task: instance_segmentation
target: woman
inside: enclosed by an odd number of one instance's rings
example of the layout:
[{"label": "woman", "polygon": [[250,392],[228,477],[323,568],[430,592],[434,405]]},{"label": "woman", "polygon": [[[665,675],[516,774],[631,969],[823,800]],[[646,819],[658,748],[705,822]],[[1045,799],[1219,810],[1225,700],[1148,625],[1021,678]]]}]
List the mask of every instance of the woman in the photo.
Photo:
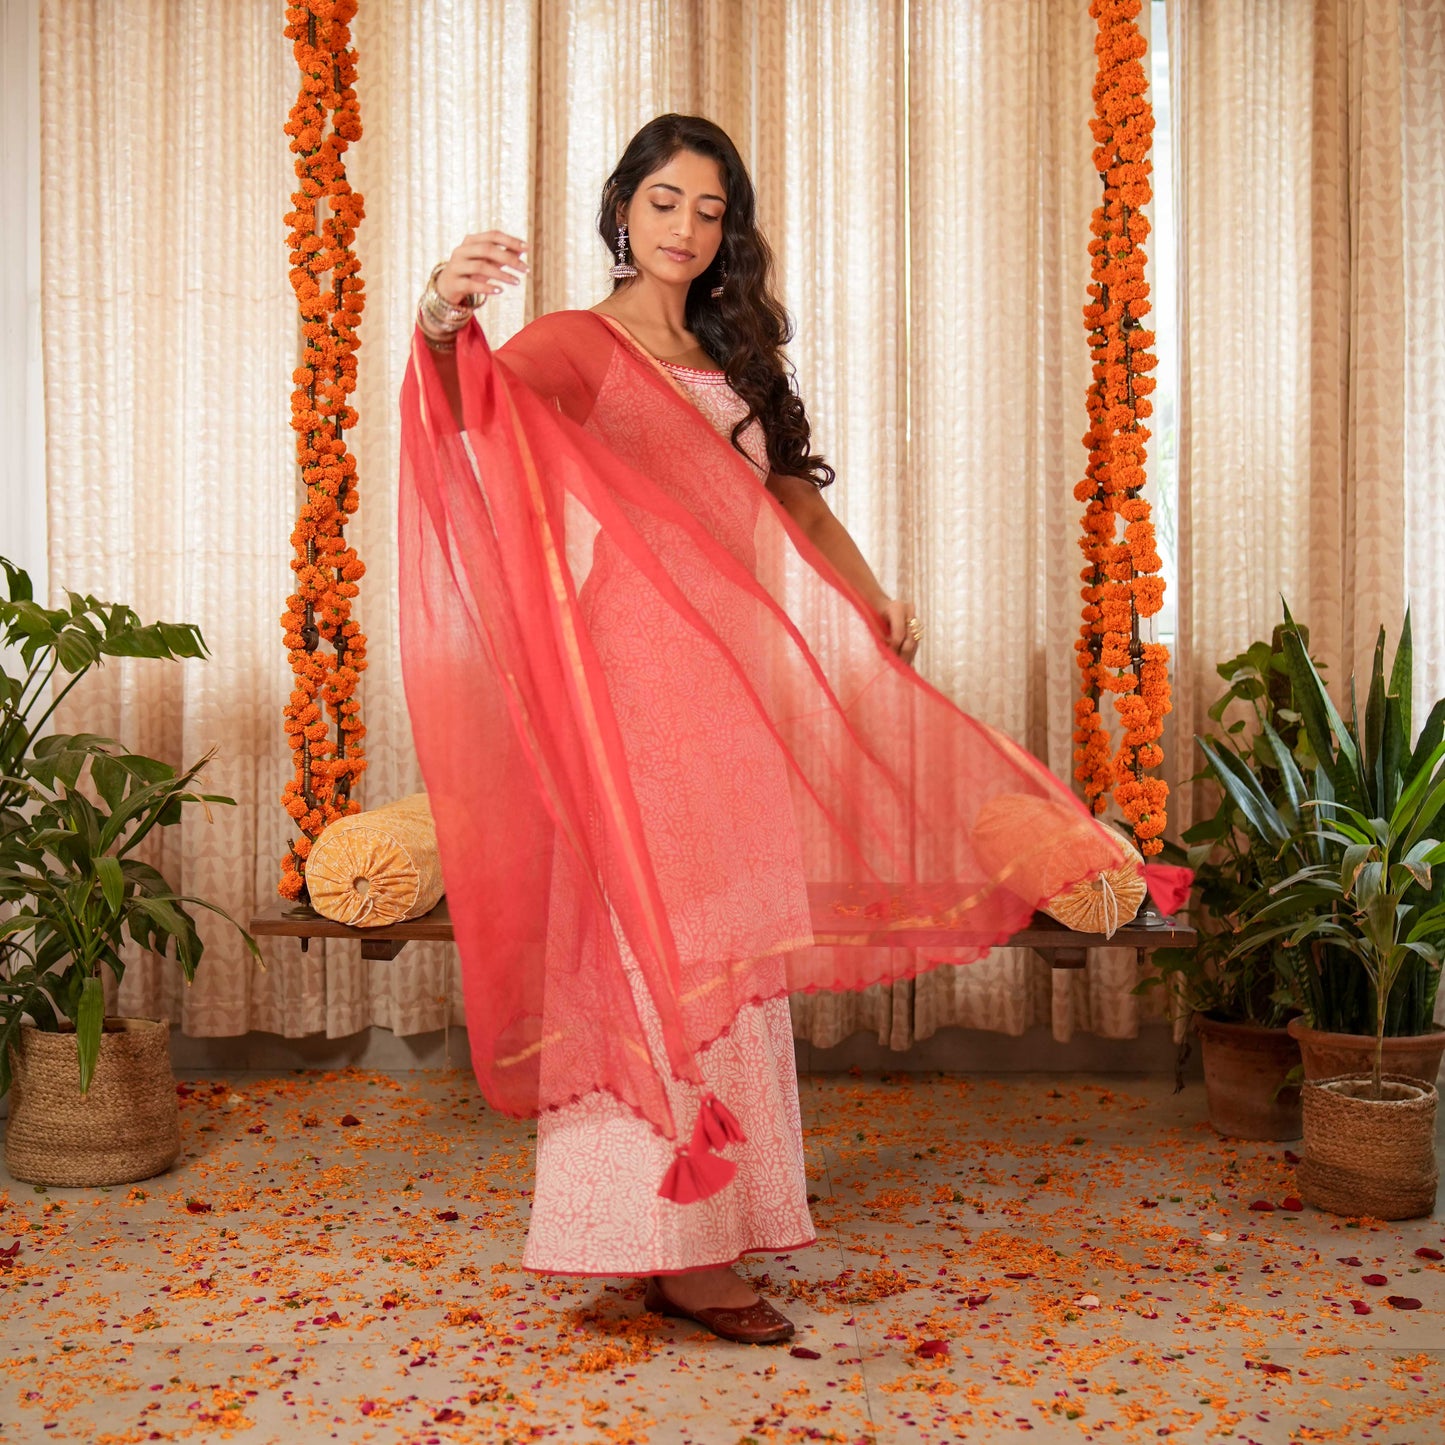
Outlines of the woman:
[{"label": "woman", "polygon": [[808,421],[780,349],[789,339],[746,171],[728,136],[704,119],[667,114],[642,127],[604,187],[598,230],[615,255],[612,293],[590,310],[542,316],[492,355],[470,314],[526,274],[525,242],[496,231],[467,237],[430,278],[403,397],[402,640],[408,695],[462,954],[474,1067],[486,1098],[505,1112],[538,1115],[536,1190],[523,1265],[540,1272],[649,1276],[646,1307],[695,1319],[726,1339],[785,1340],[794,1328],[730,1267],[746,1253],[811,1244],[788,993],[858,987],[981,956],[1062,887],[1118,861],[1119,848],[1037,762],[942,698],[909,670],[923,629],[910,603],[890,598],[820,494],[834,472],[811,448]]}]

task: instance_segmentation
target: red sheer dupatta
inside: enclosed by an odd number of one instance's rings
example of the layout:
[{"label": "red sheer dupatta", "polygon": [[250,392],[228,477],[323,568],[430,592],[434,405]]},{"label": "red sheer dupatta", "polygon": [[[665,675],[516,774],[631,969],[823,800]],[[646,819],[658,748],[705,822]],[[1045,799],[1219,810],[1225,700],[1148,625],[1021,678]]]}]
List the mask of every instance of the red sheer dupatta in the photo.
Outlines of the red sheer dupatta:
[{"label": "red sheer dupatta", "polygon": [[[700,1084],[697,1056],[750,1002],[794,991],[853,989],[976,958],[1025,924],[1039,901],[1121,859],[1120,846],[1032,756],[961,711],[895,657],[866,608],[759,482],[754,472],[649,359],[592,312],[544,316],[493,354],[476,324],[462,332],[457,354],[467,434],[458,433],[430,355],[417,335],[402,394],[401,641],[406,690],[461,956],[470,1044],[479,1086],[493,1107],[521,1117],[606,1089],[670,1140],[692,1135],[661,1192],[684,1201],[721,1186],[705,1167],[736,1126],[718,1100],[693,1121],[673,1118],[658,1070]],[[661,1024],[667,1059],[651,1058],[619,947],[621,934]]]}]

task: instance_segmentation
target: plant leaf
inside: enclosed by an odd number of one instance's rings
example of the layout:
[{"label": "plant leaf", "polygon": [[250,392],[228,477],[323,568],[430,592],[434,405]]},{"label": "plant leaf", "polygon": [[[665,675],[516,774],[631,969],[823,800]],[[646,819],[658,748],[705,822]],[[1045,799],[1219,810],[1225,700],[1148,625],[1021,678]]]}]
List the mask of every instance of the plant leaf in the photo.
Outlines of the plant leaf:
[{"label": "plant leaf", "polygon": [[95,868],[100,881],[103,895],[108,906],[114,915],[120,912],[124,901],[125,883],[119,859],[109,854],[94,858]]},{"label": "plant leaf", "polygon": [[94,974],[88,974],[84,979],[75,1018],[80,1069],[80,1089],[82,1094],[87,1093],[95,1070],[103,1028],[104,1002],[102,980]]},{"label": "plant leaf", "polygon": [[1412,716],[1412,684],[1413,650],[1411,609],[1407,606],[1402,625],[1400,637],[1393,663],[1389,689],[1389,693],[1399,700],[1403,734],[1407,741],[1410,735]]},{"label": "plant leaf", "polygon": [[1323,771],[1329,776],[1336,796],[1358,806],[1364,803],[1364,790],[1358,750],[1354,739],[1335,706],[1301,638],[1299,628],[1285,606],[1287,624],[1283,630],[1283,641],[1295,700],[1300,709],[1309,741]]},{"label": "plant leaf", "polygon": [[1386,630],[1382,625],[1378,634],[1372,665],[1370,684],[1365,713],[1363,736],[1363,771],[1370,794],[1371,802],[1376,811],[1384,812],[1383,742],[1385,729],[1386,689],[1384,673],[1384,657],[1386,641]]},{"label": "plant leaf", "polygon": [[1206,755],[1221,786],[1255,832],[1267,842],[1278,844],[1285,842],[1290,836],[1275,807],[1248,766],[1226,749],[1214,746],[1208,739],[1198,737],[1197,742]]},{"label": "plant leaf", "polygon": [[1407,788],[1423,768],[1433,768],[1441,756],[1440,748],[1445,738],[1445,698],[1441,698],[1434,703],[1418,738],[1415,742],[1414,749],[1404,771],[1403,784]]},{"label": "plant leaf", "polygon": [[1347,895],[1353,888],[1360,871],[1374,849],[1373,845],[1368,843],[1353,843],[1345,849],[1340,874],[1340,887]]},{"label": "plant leaf", "polygon": [[90,774],[98,793],[110,809],[114,809],[123,798],[128,778],[127,770],[112,756],[102,751],[94,751],[90,759]]}]

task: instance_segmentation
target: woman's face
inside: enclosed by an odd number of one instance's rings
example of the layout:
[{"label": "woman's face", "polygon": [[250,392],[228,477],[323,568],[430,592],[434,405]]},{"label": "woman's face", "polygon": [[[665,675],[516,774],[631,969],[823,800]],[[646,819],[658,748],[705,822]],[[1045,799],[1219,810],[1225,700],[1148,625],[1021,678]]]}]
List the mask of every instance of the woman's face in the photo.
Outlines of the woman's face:
[{"label": "woman's face", "polygon": [[721,169],[715,160],[685,149],[641,181],[626,211],[631,256],[640,273],[663,284],[687,286],[711,265],[721,245],[726,198]]}]

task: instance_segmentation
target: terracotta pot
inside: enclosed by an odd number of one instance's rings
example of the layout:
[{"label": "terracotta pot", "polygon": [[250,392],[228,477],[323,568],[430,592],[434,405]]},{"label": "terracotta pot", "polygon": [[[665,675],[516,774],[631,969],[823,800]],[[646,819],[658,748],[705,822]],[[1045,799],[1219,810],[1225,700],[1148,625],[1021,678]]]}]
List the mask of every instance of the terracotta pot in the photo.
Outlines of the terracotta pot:
[{"label": "terracotta pot", "polygon": [[1276,1092],[1289,1071],[1300,1063],[1299,1046],[1286,1028],[1266,1028],[1246,1023],[1221,1021],[1195,1014],[1194,1027],[1200,1039],[1210,1124],[1223,1137],[1256,1140],[1293,1140],[1302,1136],[1301,1095],[1297,1085]]},{"label": "terracotta pot", "polygon": [[[1299,1043],[1306,1079],[1310,1081],[1372,1071],[1375,1046],[1374,1036],[1325,1032],[1308,1028],[1301,1018],[1294,1018],[1288,1025],[1289,1032]],[[1434,1025],[1429,1033],[1384,1038],[1382,1072],[1412,1078],[1430,1085],[1436,1084],[1445,1050],[1445,1027]]]},{"label": "terracotta pot", "polygon": [[136,1018],[105,1018],[95,1071],[87,1094],[80,1094],[78,1048],[73,1024],[61,1033],[41,1030],[25,1022],[12,1049],[11,1111],[5,1132],[5,1168],[18,1180],[49,1185],[92,1187],[144,1179],[168,1169],[180,1152],[178,1103],[170,1058],[168,1021]]},{"label": "terracotta pot", "polygon": [[1426,1217],[1433,1214],[1439,1177],[1433,1144],[1439,1094],[1434,1085],[1397,1075],[1382,1076],[1383,1099],[1370,1098],[1371,1082],[1369,1076],[1352,1075],[1307,1082],[1303,1089],[1304,1154],[1296,1171],[1296,1183],[1301,1198],[1315,1207],[1337,1215],[1392,1220]]}]

